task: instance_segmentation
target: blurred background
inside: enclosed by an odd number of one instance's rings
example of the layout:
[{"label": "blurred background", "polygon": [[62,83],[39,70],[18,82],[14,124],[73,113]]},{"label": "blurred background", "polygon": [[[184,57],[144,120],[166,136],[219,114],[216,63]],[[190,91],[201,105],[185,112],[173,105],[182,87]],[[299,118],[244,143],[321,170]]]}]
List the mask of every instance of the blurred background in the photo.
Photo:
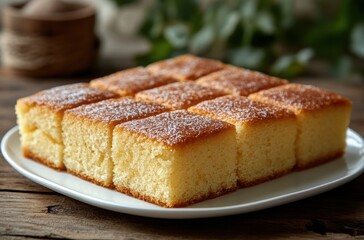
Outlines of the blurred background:
[{"label": "blurred background", "polygon": [[[314,77],[351,82],[364,82],[364,1],[350,0],[231,0],[224,1],[204,0],[198,1],[186,0],[84,0],[82,2],[95,6],[96,12],[95,32],[97,36],[97,53],[96,63],[91,70],[97,74],[105,74],[136,65],[145,65],[152,62],[186,53],[191,53],[201,56],[219,59],[225,62],[289,79],[300,77]],[[0,9],[20,1],[14,0],[0,0]],[[3,43],[0,51],[5,52]]]}]

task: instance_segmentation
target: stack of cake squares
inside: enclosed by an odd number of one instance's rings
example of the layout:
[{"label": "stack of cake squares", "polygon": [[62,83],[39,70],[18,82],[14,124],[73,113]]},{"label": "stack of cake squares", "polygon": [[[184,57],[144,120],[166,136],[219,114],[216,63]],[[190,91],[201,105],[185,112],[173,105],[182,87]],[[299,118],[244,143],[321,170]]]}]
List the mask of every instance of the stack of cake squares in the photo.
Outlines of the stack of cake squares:
[{"label": "stack of cake squares", "polygon": [[24,156],[59,170],[63,170],[94,183],[164,207],[181,207],[219,196],[238,189],[266,182],[297,170],[302,170],[338,158],[344,154],[346,130],[350,121],[351,101],[335,93],[309,85],[291,84],[284,80],[261,73],[224,64],[220,61],[188,55],[178,57],[154,63],[146,67],[138,67],[126,70],[85,83],[66,85],[46,90],[18,100],[16,110],[21,137],[21,144]]}]

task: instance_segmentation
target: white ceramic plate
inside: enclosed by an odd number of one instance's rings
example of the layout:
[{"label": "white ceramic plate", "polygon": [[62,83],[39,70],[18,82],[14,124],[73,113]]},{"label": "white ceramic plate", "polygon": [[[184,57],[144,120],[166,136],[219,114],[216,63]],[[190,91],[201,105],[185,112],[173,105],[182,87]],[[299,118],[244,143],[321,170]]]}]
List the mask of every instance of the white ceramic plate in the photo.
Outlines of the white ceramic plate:
[{"label": "white ceramic plate", "polygon": [[339,186],[353,179],[361,174],[364,169],[364,141],[358,134],[349,129],[346,136],[347,149],[346,153],[343,157],[317,167],[298,172],[295,172],[275,180],[264,183],[253,187],[242,189],[230,194],[183,208],[174,208],[172,209],[164,208],[133,198],[112,190],[101,187],[64,172],[59,172],[23,157],[20,148],[18,128],[14,127],[13,129],[9,130],[2,140],[1,149],[5,158],[11,166],[24,176],[37,183],[55,191],[88,204],[113,211],[148,217],[177,219],[180,218],[200,218],[222,216],[250,212],[288,203],[324,192]]}]

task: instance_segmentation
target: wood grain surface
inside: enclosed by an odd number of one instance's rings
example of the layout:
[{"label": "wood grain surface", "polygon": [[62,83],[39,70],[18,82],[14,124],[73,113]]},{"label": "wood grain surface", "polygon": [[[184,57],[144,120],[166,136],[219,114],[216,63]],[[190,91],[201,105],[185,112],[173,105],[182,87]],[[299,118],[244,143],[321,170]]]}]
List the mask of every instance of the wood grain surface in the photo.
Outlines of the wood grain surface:
[{"label": "wood grain surface", "polygon": [[[340,187],[323,194],[293,203],[256,212],[232,216],[206,219],[184,220],[166,220],[140,217],[108,211],[94,207],[61,195],[32,182],[19,174],[9,166],[1,154],[0,165],[0,239],[244,239],[340,239],[355,238],[364,239],[364,175]],[[51,79],[33,80],[0,76],[0,134],[1,138],[10,128],[16,125],[16,120],[14,110],[16,99],[50,87],[70,83],[91,80],[87,78],[71,79]],[[306,79],[298,79],[297,82],[314,85],[335,91],[353,100],[353,112],[350,127],[364,136],[364,83],[348,84],[326,80]]]}]

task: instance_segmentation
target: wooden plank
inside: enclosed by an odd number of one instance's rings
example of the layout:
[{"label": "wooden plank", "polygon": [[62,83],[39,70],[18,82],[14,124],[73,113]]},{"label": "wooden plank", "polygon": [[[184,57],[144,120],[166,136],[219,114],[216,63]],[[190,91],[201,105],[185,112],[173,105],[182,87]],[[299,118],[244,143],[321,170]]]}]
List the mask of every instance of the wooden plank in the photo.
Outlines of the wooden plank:
[{"label": "wooden plank", "polygon": [[[5,160],[1,161],[0,159],[0,192],[3,191],[21,191],[42,192],[52,192],[52,191],[35,183],[28,179],[24,177],[20,174],[15,171]],[[3,158],[1,157],[0,157],[1,160]]]},{"label": "wooden plank", "polygon": [[25,236],[39,238],[56,238],[87,239],[91,237],[95,239],[127,238],[134,239],[142,238],[155,239],[204,238],[222,239],[227,238],[258,237],[249,239],[263,239],[267,237],[277,238],[295,236],[312,239],[332,236],[338,234],[349,236],[363,234],[364,210],[362,202],[356,201],[339,201],[351,204],[346,208],[337,208],[338,200],[328,199],[322,200],[318,197],[259,212],[228,217],[207,219],[187,220],[169,220],[145,218],[116,213],[86,205],[63,196],[15,193],[1,193],[0,207],[1,213],[0,236]]}]

